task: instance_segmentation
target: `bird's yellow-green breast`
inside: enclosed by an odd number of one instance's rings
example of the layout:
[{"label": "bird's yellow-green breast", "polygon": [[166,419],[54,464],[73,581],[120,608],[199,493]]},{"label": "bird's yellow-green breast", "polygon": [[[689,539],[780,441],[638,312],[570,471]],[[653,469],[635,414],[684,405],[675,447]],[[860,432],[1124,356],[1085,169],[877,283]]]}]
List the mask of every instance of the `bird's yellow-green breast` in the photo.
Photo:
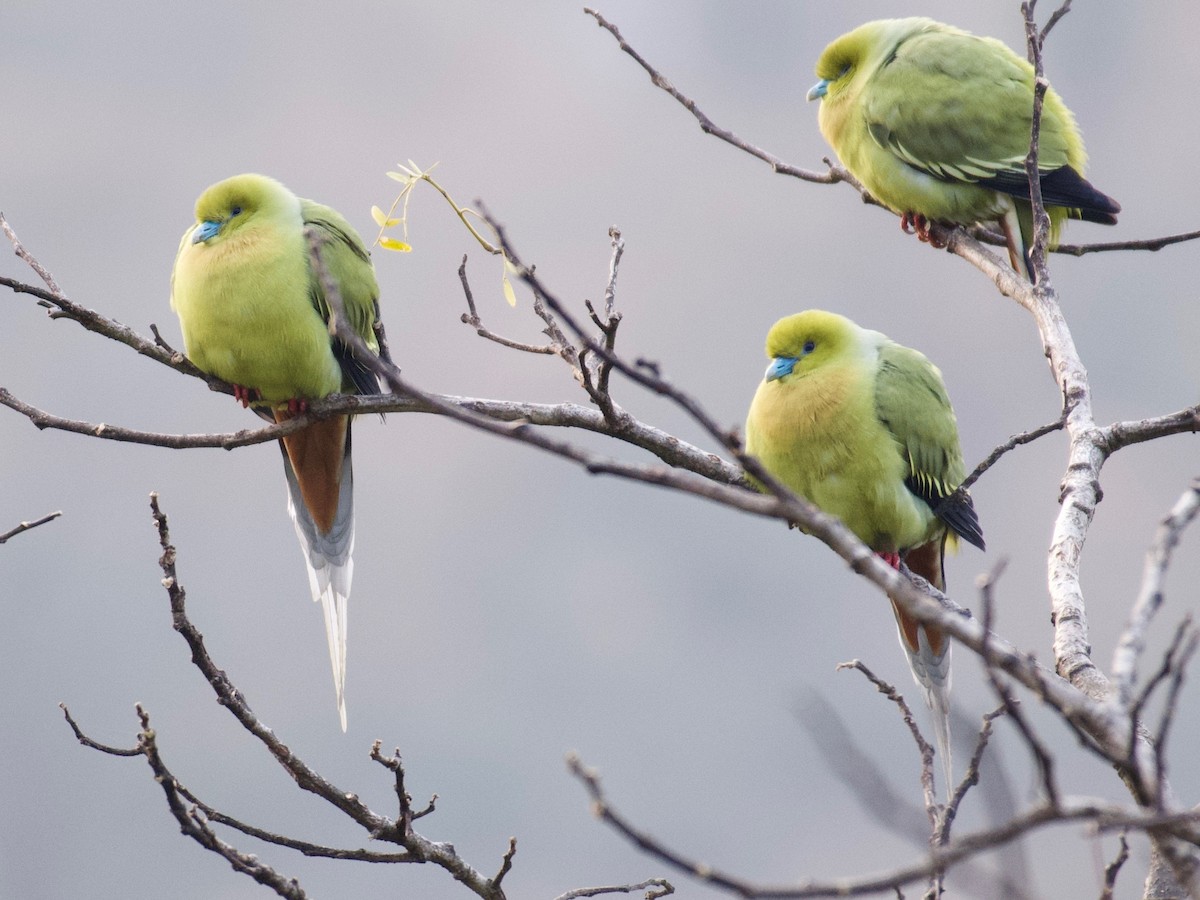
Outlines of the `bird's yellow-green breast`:
[{"label": "bird's yellow-green breast", "polygon": [[[303,211],[305,203],[276,180],[249,173],[231,178],[209,187],[196,202],[196,223],[183,234],[172,280],[172,305],[180,319],[187,355],[203,370],[231,383],[257,389],[267,402],[277,403],[294,398],[315,399],[344,389],[343,370],[334,354],[325,316],[316,304]],[[368,260],[363,267],[373,287],[374,281]]]}]

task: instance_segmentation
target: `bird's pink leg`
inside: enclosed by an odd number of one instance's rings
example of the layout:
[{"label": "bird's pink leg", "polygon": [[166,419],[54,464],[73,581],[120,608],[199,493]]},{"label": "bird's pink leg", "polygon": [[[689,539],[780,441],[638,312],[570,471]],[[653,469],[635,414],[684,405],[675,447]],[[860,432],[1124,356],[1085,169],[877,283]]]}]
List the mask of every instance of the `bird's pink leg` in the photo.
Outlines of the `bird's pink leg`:
[{"label": "bird's pink leg", "polygon": [[895,552],[880,552],[875,554],[894,569],[899,570],[901,559],[900,554]]},{"label": "bird's pink leg", "polygon": [[290,398],[287,404],[288,416],[293,417],[308,411],[308,400],[303,398]]},{"label": "bird's pink leg", "polygon": [[257,389],[234,384],[232,385],[234,397],[244,408],[248,408],[250,403],[260,399],[260,395]]}]

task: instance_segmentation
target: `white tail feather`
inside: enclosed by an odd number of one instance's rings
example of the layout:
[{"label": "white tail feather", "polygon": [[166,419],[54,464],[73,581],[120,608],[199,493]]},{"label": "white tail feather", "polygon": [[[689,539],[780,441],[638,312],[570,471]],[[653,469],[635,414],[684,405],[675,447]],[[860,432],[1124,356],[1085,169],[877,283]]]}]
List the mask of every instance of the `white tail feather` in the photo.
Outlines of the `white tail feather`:
[{"label": "white tail feather", "polygon": [[952,645],[947,641],[944,646],[944,651],[939,657],[930,647],[924,626],[917,629],[919,649],[916,653],[911,652],[902,635],[899,640],[908,657],[914,680],[921,689],[926,703],[932,715],[937,752],[941,758],[945,788],[945,795],[948,800],[954,788],[950,725],[951,659]]},{"label": "white tail feather", "polygon": [[352,492],[352,474],[349,454],[344,457],[337,513],[333,528],[327,533],[320,532],[303,501],[293,469],[285,453],[284,462],[288,488],[288,509],[303,551],[313,600],[321,602],[341,727],[343,731],[347,730],[345,694],[348,601],[353,575],[354,530]]}]

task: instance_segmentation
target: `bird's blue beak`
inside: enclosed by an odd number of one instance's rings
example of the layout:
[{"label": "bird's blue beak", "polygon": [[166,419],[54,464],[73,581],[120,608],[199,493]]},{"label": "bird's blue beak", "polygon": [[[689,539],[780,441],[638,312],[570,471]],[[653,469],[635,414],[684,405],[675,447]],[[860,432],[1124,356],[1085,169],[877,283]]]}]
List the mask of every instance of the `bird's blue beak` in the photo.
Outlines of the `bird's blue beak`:
[{"label": "bird's blue beak", "polygon": [[191,242],[194,244],[208,241],[218,233],[223,223],[218,221],[207,220],[197,226],[192,235]]},{"label": "bird's blue beak", "polygon": [[791,374],[798,358],[786,357],[773,358],[766,370],[765,379],[768,382],[782,378],[787,375]]},{"label": "bird's blue beak", "polygon": [[811,102],[816,99],[825,97],[830,83],[830,79],[823,79],[818,82],[807,92],[806,99]]}]

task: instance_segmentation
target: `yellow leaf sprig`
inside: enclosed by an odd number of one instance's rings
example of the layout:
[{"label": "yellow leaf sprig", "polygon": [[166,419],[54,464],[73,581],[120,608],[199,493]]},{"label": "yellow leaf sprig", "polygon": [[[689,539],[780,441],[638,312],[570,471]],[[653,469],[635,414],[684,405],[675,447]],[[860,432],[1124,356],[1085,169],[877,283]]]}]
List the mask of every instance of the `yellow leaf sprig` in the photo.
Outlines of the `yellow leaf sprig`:
[{"label": "yellow leaf sprig", "polygon": [[[430,174],[437,163],[424,170],[410,159],[407,164],[397,164],[397,171],[387,171],[387,176],[401,183],[403,187],[386,212],[378,206],[372,206],[371,213],[380,230],[374,242],[382,248],[398,252],[412,252],[412,247],[408,240],[408,206],[416,185],[422,182],[427,183],[443,197],[469,232],[486,252],[504,257],[504,264],[501,275],[503,295],[510,306],[516,306],[516,296],[509,275],[517,273],[517,269],[504,253],[502,249],[486,239],[477,228],[472,220],[483,223],[491,231],[495,242],[499,243],[498,236],[481,214],[474,210],[457,204],[449,194]],[[402,240],[388,235],[387,230],[401,226]]]}]

